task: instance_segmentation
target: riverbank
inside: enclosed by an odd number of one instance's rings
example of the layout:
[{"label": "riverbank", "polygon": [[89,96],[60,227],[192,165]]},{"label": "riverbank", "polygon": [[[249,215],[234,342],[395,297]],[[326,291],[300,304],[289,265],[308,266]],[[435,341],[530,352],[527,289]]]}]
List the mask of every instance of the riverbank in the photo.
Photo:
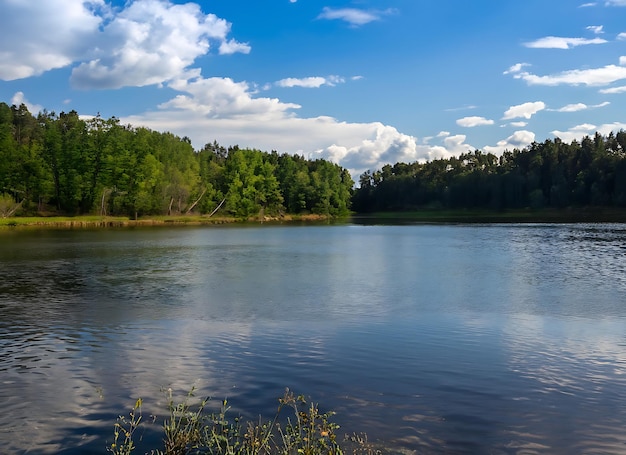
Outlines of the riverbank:
[{"label": "riverbank", "polygon": [[585,208],[547,209],[538,210],[526,209],[502,211],[470,210],[444,210],[428,209],[405,212],[378,212],[366,214],[356,214],[352,217],[355,222],[362,224],[390,223],[388,224],[425,223],[578,223],[609,222],[622,223],[626,222],[626,209],[612,208],[594,208]]},{"label": "riverbank", "polygon": [[[626,208],[578,208],[534,210],[528,209],[501,211],[469,210],[441,210],[429,209],[406,212],[380,212],[364,214],[354,214],[349,218],[354,222],[360,224],[450,223],[580,223],[605,222],[626,223]],[[63,217],[59,216],[47,217],[20,217],[0,218],[0,229],[15,228],[53,228],[58,229],[147,227],[158,226],[186,226],[217,225],[241,223],[263,223],[318,222],[327,221],[336,218],[328,216],[313,214],[303,215],[284,215],[280,217],[257,217],[245,219],[230,217],[211,217],[198,215],[160,216],[132,219],[127,217],[89,216]]]},{"label": "riverbank", "polygon": [[244,219],[229,217],[212,217],[197,215],[165,216],[159,216],[146,218],[132,219],[127,217],[89,216],[63,217],[59,216],[49,217],[20,217],[0,218],[0,229],[13,228],[56,228],[60,229],[103,228],[138,227],[165,226],[179,225],[183,226],[216,225],[251,222],[256,223],[283,222],[307,222],[324,221],[330,219],[328,216],[312,214],[304,215],[286,215],[279,217],[263,217]]}]

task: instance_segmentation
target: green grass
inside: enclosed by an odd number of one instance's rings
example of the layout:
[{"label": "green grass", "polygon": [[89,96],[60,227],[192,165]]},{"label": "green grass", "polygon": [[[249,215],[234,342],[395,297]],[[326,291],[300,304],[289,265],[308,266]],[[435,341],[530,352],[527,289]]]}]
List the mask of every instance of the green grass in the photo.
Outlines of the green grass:
[{"label": "green grass", "polygon": [[140,218],[136,220],[126,217],[113,217],[109,216],[105,217],[94,215],[87,216],[63,216],[41,217],[20,217],[0,218],[0,228],[13,227],[52,227],[56,228],[95,227],[138,226],[173,224],[216,224],[237,221],[233,218],[223,217],[210,217],[193,215],[183,216],[159,216]]},{"label": "green grass", "polygon": [[65,217],[61,216],[47,217],[18,217],[0,218],[0,226],[30,225],[63,223],[78,222],[102,222],[103,220],[110,221],[123,221],[129,219],[126,217],[107,217],[97,216],[93,216]]},{"label": "green grass", "polygon": [[321,215],[289,215],[279,218],[259,218],[241,219],[233,217],[223,216],[192,215],[152,216],[141,217],[136,220],[128,217],[119,217],[89,215],[85,216],[16,217],[0,218],[0,229],[20,227],[57,228],[122,227],[173,225],[210,225],[243,222],[313,222],[327,220],[333,217]]}]

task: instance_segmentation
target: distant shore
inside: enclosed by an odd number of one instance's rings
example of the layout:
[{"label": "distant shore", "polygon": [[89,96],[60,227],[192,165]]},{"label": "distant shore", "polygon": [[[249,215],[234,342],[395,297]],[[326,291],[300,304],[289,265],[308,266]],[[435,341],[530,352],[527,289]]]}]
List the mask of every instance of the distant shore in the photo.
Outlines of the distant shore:
[{"label": "distant shore", "polygon": [[361,224],[378,223],[417,223],[421,222],[428,223],[582,223],[605,222],[626,223],[626,209],[612,208],[594,208],[541,209],[539,210],[527,209],[500,211],[476,210],[449,210],[429,209],[401,212],[379,212],[364,214],[356,214],[352,217],[354,221]]},{"label": "distant shore", "polygon": [[[358,224],[452,223],[582,223],[605,222],[626,223],[626,209],[606,208],[568,208],[562,209],[493,211],[477,210],[446,210],[428,209],[405,212],[394,212],[358,213],[340,219],[349,219]],[[245,219],[230,217],[212,217],[197,215],[163,216],[145,217],[134,219],[126,217],[90,216],[45,216],[0,218],[0,230],[15,228],[51,228],[58,229],[146,227],[157,226],[185,226],[218,225],[242,223],[262,223],[320,222],[338,219],[335,217],[313,214],[303,215],[284,215],[280,217],[257,217]]]}]

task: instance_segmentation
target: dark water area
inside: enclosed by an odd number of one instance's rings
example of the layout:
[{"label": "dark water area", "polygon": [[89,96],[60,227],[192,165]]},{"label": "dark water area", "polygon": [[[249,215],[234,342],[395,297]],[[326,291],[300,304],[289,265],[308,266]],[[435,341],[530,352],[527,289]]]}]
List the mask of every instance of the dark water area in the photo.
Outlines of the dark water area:
[{"label": "dark water area", "polygon": [[[166,414],[165,388],[182,398],[193,387],[202,395],[214,397],[216,405],[224,398],[247,419],[272,416],[285,387],[311,397],[324,410],[333,409],[344,433],[367,432],[370,441],[389,451],[407,454],[487,453],[494,454],[626,454],[626,224],[403,225],[395,226],[345,224],[324,226],[245,226],[57,231],[18,230],[0,233],[0,452],[12,454],[57,454],[106,453],[117,415],[126,414],[138,397],[144,398],[144,416]],[[143,453],[159,442],[155,428],[147,426],[137,453]]]}]

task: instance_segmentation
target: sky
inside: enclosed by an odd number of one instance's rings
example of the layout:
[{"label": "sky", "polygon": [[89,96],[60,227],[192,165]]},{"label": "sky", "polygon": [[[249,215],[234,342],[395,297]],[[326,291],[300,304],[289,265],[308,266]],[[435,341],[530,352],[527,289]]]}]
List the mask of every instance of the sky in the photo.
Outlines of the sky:
[{"label": "sky", "polygon": [[626,129],[626,0],[61,0],[0,0],[0,101],[17,105],[24,103],[34,115],[43,109],[57,113],[75,110],[82,116],[117,117],[124,123],[189,137],[196,151],[214,140],[224,146],[239,146],[327,159],[344,166],[356,177],[364,171],[380,169],[383,165],[446,158],[477,149],[496,154],[558,137],[567,142],[594,134]]}]

